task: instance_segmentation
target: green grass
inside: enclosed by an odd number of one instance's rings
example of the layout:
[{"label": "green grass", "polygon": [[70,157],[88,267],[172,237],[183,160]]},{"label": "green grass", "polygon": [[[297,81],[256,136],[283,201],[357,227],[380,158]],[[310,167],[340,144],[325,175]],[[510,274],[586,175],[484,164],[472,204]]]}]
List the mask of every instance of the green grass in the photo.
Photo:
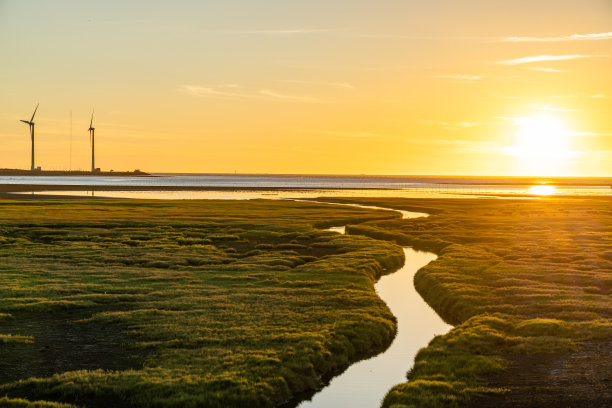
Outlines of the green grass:
[{"label": "green grass", "polygon": [[[514,356],[537,358],[577,351],[584,342],[612,340],[612,241],[612,213],[609,199],[494,200],[362,199],[363,203],[430,213],[428,218],[401,220],[392,213],[308,203],[257,201],[196,201],[192,202],[93,200],[0,202],[0,361],[24,362],[23,375],[0,384],[0,406],[52,406],[55,402],[83,406],[145,406],[156,407],[275,406],[299,392],[318,387],[320,377],[387,346],[396,332],[394,318],[373,291],[373,281],[402,263],[402,251],[390,242],[436,252],[440,257],[416,273],[415,286],[430,305],[455,328],[419,351],[407,382],[392,388],[383,403],[385,407],[458,407],[471,404],[480,395],[504,393],[507,387],[489,384],[489,377],[511,369]],[[37,351],[45,347],[72,355],[71,344],[91,346],[102,351],[103,357],[78,354],[55,375],[34,362]],[[319,229],[348,223],[349,236],[342,236]],[[76,343],[64,345],[57,332],[76,336]],[[109,354],[119,363],[109,366]]]},{"label": "green grass", "polygon": [[0,407],[11,408],[74,408],[75,406],[70,404],[66,404],[46,401],[29,401],[24,399],[18,398],[14,399],[6,397],[2,397],[0,400]]},{"label": "green grass", "polygon": [[[273,407],[298,393],[318,387],[321,375],[344,368],[352,362],[389,346],[396,330],[394,317],[375,293],[372,285],[381,274],[394,270],[404,262],[402,249],[391,243],[358,236],[342,236],[318,228],[398,217],[393,213],[311,203],[267,201],[193,201],[50,200],[0,202],[0,365],[5,376],[18,367],[23,373],[0,384],[0,406],[53,407],[55,402],[89,406],[193,407]],[[37,356],[42,347],[65,357],[54,375]],[[86,350],[102,350],[100,356]],[[63,334],[69,337],[64,345]]]},{"label": "green grass", "polygon": [[409,382],[393,388],[384,400],[383,407],[449,407],[466,405],[480,394],[504,392],[497,387],[489,388],[487,378],[492,374],[507,370],[511,361],[523,355],[536,359],[545,355],[566,353],[579,349],[585,341],[612,340],[612,259],[609,249],[612,245],[612,203],[607,198],[520,200],[478,199],[350,199],[349,200],[386,207],[431,212],[431,217],[411,220],[375,221],[348,227],[349,233],[366,235],[437,253],[439,258],[420,270],[415,277],[415,286],[424,299],[447,321],[457,326],[446,335],[437,337],[417,355],[415,366],[408,375]]}]

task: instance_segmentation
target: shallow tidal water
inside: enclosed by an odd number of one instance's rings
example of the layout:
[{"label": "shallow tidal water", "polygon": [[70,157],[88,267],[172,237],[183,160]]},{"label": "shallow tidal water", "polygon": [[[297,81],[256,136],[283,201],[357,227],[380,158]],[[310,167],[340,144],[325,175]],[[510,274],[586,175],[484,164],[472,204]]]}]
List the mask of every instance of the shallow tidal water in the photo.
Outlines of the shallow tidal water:
[{"label": "shallow tidal water", "polygon": [[[464,198],[488,196],[514,198],[521,196],[535,197],[554,195],[612,195],[611,181],[576,180],[577,185],[556,186],[552,185],[510,184],[499,185],[491,184],[496,179],[443,177],[415,177],[304,176],[244,175],[197,175],[161,174],[154,177],[49,176],[0,176],[0,185],[22,186],[27,185],[37,186],[32,190],[39,194],[78,196],[90,196],[114,198],[169,199],[294,199],[324,197],[404,197],[427,198]],[[75,186],[74,191],[52,191],[54,186]],[[91,187],[90,191],[83,191],[83,186]],[[108,185],[114,188],[103,191]]]}]

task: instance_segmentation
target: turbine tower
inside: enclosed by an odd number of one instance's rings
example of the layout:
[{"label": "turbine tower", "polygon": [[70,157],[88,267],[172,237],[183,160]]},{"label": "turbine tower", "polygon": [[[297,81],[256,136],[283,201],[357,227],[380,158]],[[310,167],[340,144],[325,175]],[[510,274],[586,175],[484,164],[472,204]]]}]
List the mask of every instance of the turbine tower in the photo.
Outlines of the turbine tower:
[{"label": "turbine tower", "polygon": [[34,130],[35,124],[33,121],[39,104],[38,103],[33,114],[30,120],[29,121],[25,120],[20,120],[20,121],[29,125],[29,127],[31,138],[31,171],[35,171],[35,166],[34,145],[34,134],[35,136]]},{"label": "turbine tower", "polygon": [[93,119],[94,111],[92,111],[91,121],[90,122],[90,126],[88,130],[90,135],[90,141],[92,152],[91,163],[91,172],[94,173],[95,171],[95,129],[93,126]]}]

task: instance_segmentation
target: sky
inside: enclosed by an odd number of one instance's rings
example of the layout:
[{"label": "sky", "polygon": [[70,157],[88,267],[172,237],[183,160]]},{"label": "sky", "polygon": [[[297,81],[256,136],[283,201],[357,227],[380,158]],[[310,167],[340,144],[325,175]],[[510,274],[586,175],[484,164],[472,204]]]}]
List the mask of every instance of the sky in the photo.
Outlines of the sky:
[{"label": "sky", "polygon": [[327,174],[612,176],[612,0],[461,0],[348,0],[64,1],[0,0],[0,168],[30,168],[30,140],[28,126],[18,120],[29,119],[36,105],[36,165],[46,169],[90,169],[91,152],[87,129],[94,109],[96,165],[104,170],[140,170],[157,172]]}]

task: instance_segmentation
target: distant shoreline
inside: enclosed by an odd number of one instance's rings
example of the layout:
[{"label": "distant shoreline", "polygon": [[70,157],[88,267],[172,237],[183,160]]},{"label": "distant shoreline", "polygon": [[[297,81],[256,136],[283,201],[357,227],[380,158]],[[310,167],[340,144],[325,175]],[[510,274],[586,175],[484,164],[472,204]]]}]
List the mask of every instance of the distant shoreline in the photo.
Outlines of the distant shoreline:
[{"label": "distant shoreline", "polygon": [[9,169],[0,169],[0,176],[32,176],[36,177],[53,176],[85,176],[108,177],[120,177],[131,176],[138,177],[142,176],[147,177],[155,177],[150,174],[139,170],[135,170],[130,172],[126,171],[98,171],[94,172],[82,170],[35,170]]},{"label": "distant shoreline", "polygon": [[[319,179],[332,180],[341,179],[364,182],[364,186],[350,189],[380,189],[366,185],[373,181],[393,183],[426,184],[431,184],[443,186],[462,185],[475,186],[505,186],[512,185],[519,186],[550,185],[557,186],[612,187],[612,177],[554,177],[532,176],[470,176],[412,175],[374,175],[308,174],[233,173],[169,173],[145,172],[138,170],[130,171],[99,171],[95,172],[80,170],[44,170],[0,169],[0,177],[68,177],[72,176],[85,177],[143,177],[147,178],[172,177],[203,177],[236,178],[246,180],[254,178],[315,180]],[[38,185],[36,181],[32,180],[31,185]],[[197,186],[198,190],[204,186]],[[289,187],[292,189],[301,187]]]},{"label": "distant shoreline", "polygon": [[332,190],[397,190],[392,188],[368,187],[342,187],[326,188],[304,187],[270,187],[248,186],[244,187],[232,186],[157,186],[153,185],[149,186],[101,185],[56,185],[34,184],[0,184],[0,193],[18,192],[63,191],[163,191],[287,191]]}]

